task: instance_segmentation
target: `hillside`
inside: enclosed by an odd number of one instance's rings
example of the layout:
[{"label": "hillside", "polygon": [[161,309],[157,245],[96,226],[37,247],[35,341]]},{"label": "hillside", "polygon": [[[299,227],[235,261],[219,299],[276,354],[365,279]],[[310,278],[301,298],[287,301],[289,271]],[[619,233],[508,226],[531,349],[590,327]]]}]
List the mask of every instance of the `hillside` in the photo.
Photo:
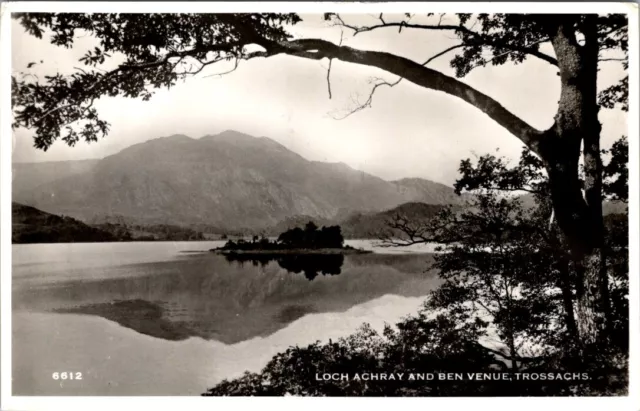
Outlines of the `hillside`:
[{"label": "hillside", "polygon": [[352,238],[376,238],[383,232],[388,231],[387,223],[397,215],[405,217],[412,221],[425,222],[435,217],[446,206],[438,204],[428,204],[415,202],[406,203],[392,209],[377,213],[363,214],[356,214],[340,223],[345,237]]},{"label": "hillside", "polygon": [[394,216],[399,215],[406,217],[413,221],[426,221],[432,218],[446,206],[438,204],[428,204],[417,202],[409,202],[382,212],[354,213],[347,217],[342,219],[338,218],[332,220],[316,218],[309,216],[297,216],[285,219],[262,233],[269,236],[276,236],[280,233],[295,227],[304,226],[307,222],[312,221],[318,226],[323,226],[340,225],[344,238],[354,239],[375,238],[382,232],[388,230],[387,224]]},{"label": "hillside", "polygon": [[206,239],[202,233],[188,228],[168,225],[152,225],[144,226],[106,223],[94,225],[89,225],[67,216],[60,216],[44,212],[40,210],[14,202],[12,206],[12,243],[52,243],[130,241],[198,241]]},{"label": "hillside", "polygon": [[[27,185],[17,176],[13,189],[14,200],[52,213],[68,215],[92,223],[105,222],[116,216],[129,224],[169,224],[185,226],[206,225],[218,227],[222,230],[265,229],[291,217],[301,215],[328,220],[355,213],[380,212],[410,201],[437,204],[462,201],[449,187],[421,179],[408,179],[391,182],[351,168],[345,164],[310,161],[266,137],[257,138],[233,131],[196,139],[181,135],[155,139],[132,146],[70,175],[65,172],[55,179],[56,171],[52,171],[39,184],[36,177],[29,177]],[[21,174],[29,167],[23,163]]]},{"label": "hillside", "polygon": [[47,243],[70,242],[97,242],[118,241],[117,237],[110,233],[87,225],[79,221],[69,217],[63,217],[43,212],[34,208],[13,202],[12,205],[12,243],[16,244],[21,243]]},{"label": "hillside", "polygon": [[468,194],[463,194],[460,196],[455,193],[452,187],[439,183],[419,178],[405,178],[391,182],[397,187],[399,192],[408,197],[417,199],[422,198],[428,198],[427,204],[437,204],[441,205],[450,204],[461,204],[472,197]]}]

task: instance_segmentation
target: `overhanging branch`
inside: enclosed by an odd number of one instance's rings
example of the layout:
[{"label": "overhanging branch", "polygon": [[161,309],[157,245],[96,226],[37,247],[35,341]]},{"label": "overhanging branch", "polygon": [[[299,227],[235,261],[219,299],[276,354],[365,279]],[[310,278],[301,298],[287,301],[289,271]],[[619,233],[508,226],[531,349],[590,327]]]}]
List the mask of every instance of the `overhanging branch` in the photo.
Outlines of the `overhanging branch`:
[{"label": "overhanging branch", "polygon": [[301,39],[288,41],[267,43],[261,44],[266,50],[264,57],[285,54],[309,59],[318,60],[325,58],[334,58],[346,62],[376,67],[396,75],[422,87],[442,92],[457,97],[479,109],[515,136],[536,153],[539,151],[539,142],[545,132],[536,129],[512,113],[491,97],[456,79],[406,58],[385,52],[354,49],[347,46],[339,46],[326,40],[316,39]]},{"label": "overhanging branch", "polygon": [[[379,29],[398,27],[399,32],[404,28],[439,31],[451,31],[469,36],[473,40],[473,44],[468,45],[477,45],[495,47],[523,53],[536,57],[550,64],[557,66],[558,64],[557,59],[542,52],[532,45],[519,46],[491,39],[461,24],[442,24],[442,14],[437,24],[421,24],[411,23],[407,21],[393,22],[384,21],[381,14],[379,19],[382,23],[369,26],[356,26],[346,24],[339,14],[333,14],[333,16],[339,26],[348,28],[354,31],[354,36],[360,33],[373,31]],[[549,37],[535,43],[534,45],[545,41],[549,41]]]}]

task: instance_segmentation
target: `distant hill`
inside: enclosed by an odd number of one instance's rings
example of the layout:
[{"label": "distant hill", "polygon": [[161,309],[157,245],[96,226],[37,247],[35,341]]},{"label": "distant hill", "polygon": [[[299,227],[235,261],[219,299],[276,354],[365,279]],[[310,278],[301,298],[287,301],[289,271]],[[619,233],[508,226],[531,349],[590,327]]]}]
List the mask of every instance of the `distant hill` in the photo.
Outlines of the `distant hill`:
[{"label": "distant hill", "polygon": [[198,226],[218,227],[222,231],[254,230],[267,229],[286,219],[302,215],[321,220],[331,220],[356,213],[380,212],[408,202],[435,204],[459,203],[465,200],[453,194],[453,188],[422,179],[407,179],[390,182],[339,163],[327,163],[307,160],[273,140],[265,137],[258,138],[233,131],[194,139],[180,134],[137,144],[96,162],[48,165],[36,164],[14,164],[13,200],[53,213],[66,215],[91,223],[113,222],[113,215],[127,224]]},{"label": "distant hill", "polygon": [[342,231],[344,236],[350,238],[375,238],[388,229],[387,223],[397,215],[405,217],[412,221],[426,222],[435,217],[447,205],[437,204],[428,204],[415,202],[406,203],[392,209],[377,213],[361,214],[357,214],[341,222]]},{"label": "distant hill", "polygon": [[87,225],[70,217],[63,217],[43,212],[32,207],[26,206],[13,202],[12,205],[12,243],[47,243],[70,242],[97,242],[118,241],[117,237],[110,233]]},{"label": "distant hill", "polygon": [[153,225],[145,226],[105,223],[97,225],[89,225],[70,217],[56,215],[44,212],[35,208],[12,202],[12,243],[57,243],[80,242],[144,241],[197,241],[206,239],[202,233],[188,228],[168,225]]},{"label": "distant hill", "polygon": [[471,195],[467,194],[457,195],[454,191],[452,187],[443,184],[420,178],[406,178],[393,181],[392,182],[397,188],[399,192],[408,197],[416,199],[424,198],[429,200],[424,202],[430,204],[437,204],[441,205],[450,204],[462,204],[470,199]]},{"label": "distant hill", "polygon": [[375,238],[383,231],[388,230],[387,223],[396,215],[400,215],[408,218],[413,221],[427,221],[432,218],[448,205],[434,204],[428,204],[417,202],[409,202],[382,212],[354,213],[347,217],[342,219],[321,219],[310,216],[298,216],[285,219],[272,227],[263,231],[263,234],[270,236],[276,236],[280,233],[295,227],[304,226],[307,222],[312,221],[318,226],[324,226],[339,225],[345,238],[356,239]]}]

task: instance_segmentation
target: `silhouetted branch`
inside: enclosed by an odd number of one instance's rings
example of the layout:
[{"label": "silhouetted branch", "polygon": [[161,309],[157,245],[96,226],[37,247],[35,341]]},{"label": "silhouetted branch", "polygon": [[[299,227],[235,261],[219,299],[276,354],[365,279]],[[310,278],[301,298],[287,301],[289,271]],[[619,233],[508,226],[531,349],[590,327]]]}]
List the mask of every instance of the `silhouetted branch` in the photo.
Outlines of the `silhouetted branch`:
[{"label": "silhouetted branch", "polygon": [[[342,117],[334,117],[334,119],[339,120],[345,119],[351,115],[366,108],[371,107],[373,97],[377,88],[381,86],[385,86],[394,87],[402,81],[403,77],[400,77],[399,79],[392,83],[385,81],[375,84],[370,92],[368,97],[366,101],[362,104],[360,104]],[[460,48],[464,46],[464,44],[459,44],[448,48],[434,55],[425,61],[421,66],[425,66],[435,59],[455,49]]]},{"label": "silhouetted branch", "polygon": [[453,238],[449,236],[443,236],[443,230],[451,223],[443,219],[434,219],[427,221],[412,221],[408,218],[399,214],[396,214],[386,223],[388,231],[378,233],[378,239],[382,242],[381,247],[404,247],[416,244],[435,243],[445,244],[458,242],[461,238]]},{"label": "silhouetted branch", "polygon": [[327,80],[327,84],[329,97],[330,100],[332,97],[331,86],[330,79],[331,67],[333,59],[329,59],[329,63],[327,71],[327,77],[326,75]]},{"label": "silhouetted branch", "polygon": [[510,52],[519,52],[531,55],[556,66],[558,65],[557,59],[542,52],[532,46],[538,43],[549,41],[549,38],[545,38],[535,43],[525,46],[519,46],[491,39],[481,33],[476,32],[461,24],[457,25],[453,24],[441,24],[444,14],[440,15],[438,24],[417,24],[404,20],[397,22],[385,22],[380,15],[381,24],[366,26],[356,26],[346,24],[339,14],[333,14],[332,17],[342,26],[350,29],[354,31],[354,36],[360,33],[391,27],[399,27],[399,32],[404,28],[409,28],[427,30],[433,30],[452,31],[458,33],[463,33],[471,37],[474,41],[474,45],[497,47],[510,50]]},{"label": "silhouetted branch", "polygon": [[205,76],[204,77],[222,76],[230,73],[234,71],[238,68],[239,63],[239,59],[235,57],[234,62],[234,67],[231,69],[227,71],[220,73],[213,74]]}]

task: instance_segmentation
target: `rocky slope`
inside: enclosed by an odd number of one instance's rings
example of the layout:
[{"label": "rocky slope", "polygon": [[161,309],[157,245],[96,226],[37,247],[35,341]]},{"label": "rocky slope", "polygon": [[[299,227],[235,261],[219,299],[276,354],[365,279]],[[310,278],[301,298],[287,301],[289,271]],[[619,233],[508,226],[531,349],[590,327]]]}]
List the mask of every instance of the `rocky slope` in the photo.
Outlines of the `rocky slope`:
[{"label": "rocky slope", "polygon": [[[196,139],[182,135],[160,138],[137,144],[94,163],[66,167],[58,166],[64,173],[52,169],[45,173],[33,171],[41,164],[16,165],[13,193],[15,200],[53,213],[66,215],[95,223],[117,218],[128,223],[193,225],[206,224],[224,229],[263,229],[291,217],[303,215],[321,219],[334,219],[340,216],[386,210],[408,202],[421,202],[431,204],[455,203],[461,201],[451,187],[420,179],[407,179],[391,182],[351,168],[345,164],[309,161],[269,138],[258,138],[232,131]],[[74,168],[80,172],[65,172]]]}]

